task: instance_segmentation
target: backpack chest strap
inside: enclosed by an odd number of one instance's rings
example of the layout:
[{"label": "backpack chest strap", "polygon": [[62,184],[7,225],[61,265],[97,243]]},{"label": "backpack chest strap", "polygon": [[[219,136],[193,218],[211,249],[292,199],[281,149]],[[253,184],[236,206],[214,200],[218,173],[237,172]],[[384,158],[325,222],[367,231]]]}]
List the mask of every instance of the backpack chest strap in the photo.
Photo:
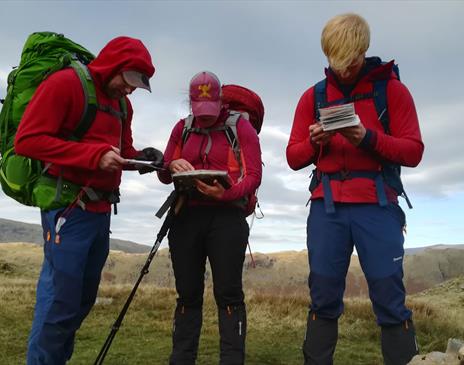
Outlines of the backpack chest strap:
[{"label": "backpack chest strap", "polygon": [[209,153],[211,149],[212,145],[212,141],[211,132],[218,131],[225,131],[227,127],[223,126],[220,126],[222,127],[210,128],[205,128],[193,127],[189,128],[186,132],[189,134],[192,133],[199,134],[207,136],[207,144],[204,151],[206,157]]},{"label": "backpack chest strap", "polygon": [[113,108],[112,106],[108,105],[102,105],[98,104],[97,108],[101,111],[107,113],[120,120],[121,121],[125,119],[126,117],[126,115],[124,111],[119,111]]}]

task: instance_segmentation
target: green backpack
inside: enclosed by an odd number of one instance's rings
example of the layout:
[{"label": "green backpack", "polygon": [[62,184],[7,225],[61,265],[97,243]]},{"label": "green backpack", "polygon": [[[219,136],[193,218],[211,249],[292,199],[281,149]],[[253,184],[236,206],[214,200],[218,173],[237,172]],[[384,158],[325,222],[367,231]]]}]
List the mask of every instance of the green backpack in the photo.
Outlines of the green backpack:
[{"label": "green backpack", "polygon": [[23,114],[38,85],[51,74],[64,68],[70,67],[75,70],[81,82],[86,99],[85,109],[75,131],[68,139],[79,141],[89,128],[95,117],[98,108],[95,87],[86,65],[96,57],[89,51],[60,34],[49,32],[38,32],[30,35],[26,41],[21,56],[20,65],[9,74],[7,92],[0,114],[0,183],[5,194],[23,204],[31,206],[37,206],[45,210],[57,208],[70,204],[76,197],[80,190],[80,186],[49,177],[45,173],[48,167],[43,165],[40,161],[17,155],[14,150],[14,140],[17,129]]}]

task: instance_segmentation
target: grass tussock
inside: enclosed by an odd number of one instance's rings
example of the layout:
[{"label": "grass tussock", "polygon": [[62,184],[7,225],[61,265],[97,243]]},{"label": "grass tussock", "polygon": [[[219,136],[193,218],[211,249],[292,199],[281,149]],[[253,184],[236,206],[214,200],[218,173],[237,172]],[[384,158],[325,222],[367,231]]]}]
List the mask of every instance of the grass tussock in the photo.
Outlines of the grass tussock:
[{"label": "grass tussock", "polygon": [[[290,365],[303,363],[301,348],[304,335],[309,301],[306,293],[289,293],[284,290],[273,294],[249,289],[246,294],[248,312],[247,365]],[[105,363],[113,365],[150,364],[167,364],[171,346],[172,317],[176,300],[175,289],[141,285],[107,356]],[[9,275],[0,275],[0,364],[24,364],[28,331],[32,320],[35,291],[35,280],[16,278]],[[456,289],[446,296],[446,289],[410,298],[407,304],[413,311],[421,352],[443,351],[449,337],[464,337],[462,305],[464,294],[461,284],[452,285]],[[382,364],[379,343],[380,330],[376,325],[370,302],[364,299],[346,299],[345,313],[340,320],[339,340],[335,356],[335,364],[364,364],[369,365]],[[103,285],[98,293],[102,303],[96,305],[78,333],[74,355],[69,364],[73,365],[93,363],[112,325],[131,290],[132,285]],[[219,358],[218,349],[217,310],[210,288],[207,289],[204,305],[204,322],[197,365],[217,364]]]}]

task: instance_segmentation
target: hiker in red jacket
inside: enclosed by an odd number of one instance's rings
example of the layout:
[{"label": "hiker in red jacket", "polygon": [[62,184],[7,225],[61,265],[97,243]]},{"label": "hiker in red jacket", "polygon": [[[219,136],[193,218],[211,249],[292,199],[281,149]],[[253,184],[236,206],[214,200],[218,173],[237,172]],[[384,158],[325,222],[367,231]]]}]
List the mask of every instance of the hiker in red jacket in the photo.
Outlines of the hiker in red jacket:
[{"label": "hiker in red jacket", "polygon": [[[400,81],[394,62],[382,63],[378,57],[365,58],[370,39],[369,26],[363,18],[355,14],[345,14],[334,17],[326,24],[322,33],[321,44],[329,63],[325,79],[306,91],[299,100],[287,148],[287,161],[292,169],[299,170],[313,163],[316,167],[311,184],[311,205],[307,225],[307,244],[310,269],[309,282],[311,302],[303,351],[306,364],[332,364],[338,333],[338,319],[343,311],[343,299],[346,275],[354,245],[368,283],[370,296],[378,323],[381,327],[381,343],[384,360],[386,365],[404,365],[418,352],[411,312],[405,305],[405,289],[402,281],[403,273],[404,238],[405,216],[398,203],[397,196],[405,194],[399,176],[399,166],[416,167],[420,161],[424,150],[413,100],[408,90]],[[357,125],[331,130],[329,124],[324,125],[318,120],[322,107],[354,103],[354,110],[360,121]]]},{"label": "hiker in red jacket", "polygon": [[[206,258],[210,262],[214,288],[214,294],[218,309],[220,340],[220,365],[243,364],[245,356],[246,314],[242,284],[242,272],[249,232],[249,228],[245,218],[245,198],[257,189],[261,181],[261,153],[257,133],[248,120],[240,117],[237,123],[237,132],[241,150],[242,174],[223,127],[230,114],[221,105],[221,86],[218,77],[210,72],[200,72],[190,81],[190,100],[193,117],[182,119],[174,126],[165,153],[165,165],[170,172],[158,172],[160,180],[165,183],[171,183],[171,173],[175,173],[200,169],[228,171],[233,186],[226,190],[217,180],[213,186],[197,181],[197,191],[191,194],[180,213],[175,219],[168,236],[170,252],[175,276],[178,296],[174,317],[173,347],[170,359],[170,365],[195,364],[202,321],[202,311]],[[189,132],[184,132],[188,119],[192,124]]]},{"label": "hiker in red jacket", "polygon": [[[126,158],[138,158],[152,161],[156,164],[162,164],[162,152],[150,147],[138,152],[133,146],[131,127],[132,109],[127,96],[140,87],[150,91],[149,78],[155,73],[149,52],[140,40],[127,37],[118,37],[109,42],[89,65],[88,69],[95,85],[99,109],[90,127],[81,140],[76,142],[68,139],[76,127],[86,105],[81,82],[73,69],[64,69],[53,74],[40,84],[23,115],[15,140],[15,153],[43,161],[48,167],[47,173],[51,178],[82,186],[82,195],[70,207],[41,212],[44,241],[44,261],[37,287],[37,298],[33,322],[28,345],[27,364],[64,364],[72,356],[75,333],[95,302],[102,269],[108,255],[111,205],[119,200],[118,188],[121,180],[121,171],[126,165]],[[125,98],[127,106],[127,116],[123,115],[120,105],[120,98]]]}]

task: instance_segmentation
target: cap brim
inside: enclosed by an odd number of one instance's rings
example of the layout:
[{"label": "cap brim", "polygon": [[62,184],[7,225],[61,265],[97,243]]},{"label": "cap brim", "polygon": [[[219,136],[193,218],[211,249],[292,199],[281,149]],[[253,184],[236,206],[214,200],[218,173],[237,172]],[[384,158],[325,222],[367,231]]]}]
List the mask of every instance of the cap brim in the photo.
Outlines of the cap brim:
[{"label": "cap brim", "polygon": [[124,79],[130,86],[138,88],[142,88],[151,92],[151,89],[148,78],[147,76],[137,71],[123,71],[122,75]]},{"label": "cap brim", "polygon": [[202,101],[192,101],[191,104],[192,108],[192,112],[194,116],[219,116],[221,108],[221,102],[213,101],[215,102],[209,101],[208,102]]}]

